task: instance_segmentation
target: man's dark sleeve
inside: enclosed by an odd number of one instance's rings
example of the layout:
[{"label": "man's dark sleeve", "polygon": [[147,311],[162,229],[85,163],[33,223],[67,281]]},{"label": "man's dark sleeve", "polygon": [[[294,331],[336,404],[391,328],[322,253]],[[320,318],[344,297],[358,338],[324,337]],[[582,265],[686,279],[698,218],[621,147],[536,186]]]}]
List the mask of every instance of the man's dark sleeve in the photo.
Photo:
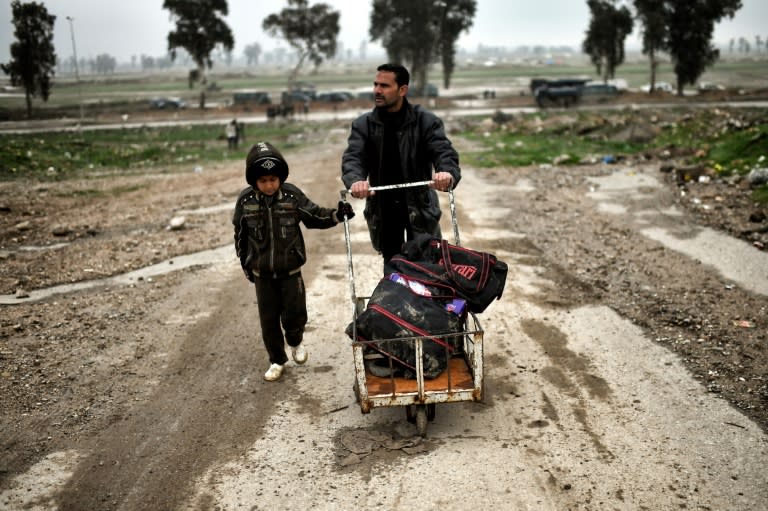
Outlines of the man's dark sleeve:
[{"label": "man's dark sleeve", "polygon": [[449,172],[453,178],[453,186],[455,189],[461,178],[461,173],[459,163],[459,156],[446,134],[443,123],[438,117],[433,114],[425,114],[425,125],[426,123],[424,135],[436,171]]},{"label": "man's dark sleeve", "polygon": [[351,130],[348,140],[348,145],[342,156],[342,181],[348,190],[354,182],[366,180],[368,176],[365,158],[365,142],[367,135],[367,130],[365,127],[365,119],[361,117],[352,123]]}]

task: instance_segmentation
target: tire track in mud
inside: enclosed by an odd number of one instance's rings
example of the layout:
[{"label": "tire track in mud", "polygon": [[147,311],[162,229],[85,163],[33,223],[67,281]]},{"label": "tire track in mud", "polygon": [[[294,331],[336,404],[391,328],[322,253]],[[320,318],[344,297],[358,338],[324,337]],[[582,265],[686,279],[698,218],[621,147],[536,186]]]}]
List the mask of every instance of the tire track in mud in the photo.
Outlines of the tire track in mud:
[{"label": "tire track in mud", "polygon": [[[260,376],[265,355],[260,343],[253,288],[234,278],[237,273],[231,264],[219,270],[198,271],[182,285],[166,303],[157,304],[155,315],[147,321],[159,324],[152,332],[158,345],[172,335],[167,365],[154,383],[154,392],[132,408],[122,419],[111,425],[94,438],[83,441],[79,448],[86,454],[58,499],[59,509],[176,509],[188,497],[194,474],[199,473],[215,460],[235,456],[255,440],[275,405],[277,395],[266,391]],[[190,313],[196,310],[207,311],[202,317]],[[241,292],[234,292],[226,287],[238,288]]]},{"label": "tire track in mud", "polygon": [[[186,503],[195,508],[206,508],[211,497],[205,492],[190,500],[196,481],[212,465],[239,458],[259,439],[272,417],[281,414],[283,396],[295,389],[297,374],[288,369],[278,385],[263,381],[262,375],[269,362],[261,340],[254,287],[242,277],[232,248],[232,262],[205,270],[194,271],[166,302],[157,306],[154,317],[147,320],[166,326],[153,331],[158,344],[168,342],[167,336],[175,336],[169,347],[169,362],[158,379],[154,392],[120,421],[80,447],[86,455],[59,496],[59,509],[179,509]],[[311,198],[324,205],[336,204],[331,198],[338,188],[328,182],[315,185]],[[311,168],[306,159],[327,166],[329,154],[298,155],[296,169]],[[311,258],[303,270],[310,284],[318,262]],[[317,176],[297,170],[294,177],[310,184],[318,180]],[[313,411],[320,405],[312,398],[302,399],[302,407]],[[308,233],[309,238],[318,238],[312,245],[319,254],[326,250],[315,233]]]},{"label": "tire track in mud", "polygon": [[[689,375],[676,356],[648,340],[638,328],[599,303],[598,294],[562,268],[547,263],[535,240],[516,232],[509,210],[488,199],[506,194],[507,200],[526,201],[532,190],[507,182],[485,182],[470,168],[458,190],[462,245],[493,252],[511,266],[504,297],[479,316],[485,332],[485,402],[438,405],[422,453],[410,455],[375,450],[352,466],[343,466],[343,437],[350,432],[407,437],[415,433],[401,409],[377,409],[363,416],[351,390],[353,372],[349,342],[341,332],[352,316],[343,254],[328,251],[309,286],[311,314],[321,322],[312,330],[310,364],[323,369],[319,373],[297,368],[299,397],[290,397],[266,426],[264,437],[255,443],[241,462],[214,466],[197,482],[197,495],[207,495],[211,504],[227,508],[257,504],[260,508],[281,505],[296,509],[365,508],[465,510],[467,499],[486,508],[556,510],[581,507],[590,509],[749,508],[766,501],[766,478],[759,469],[766,456],[766,441],[759,428],[706,391]],[[362,220],[354,221],[353,252],[361,254],[355,271],[359,295],[371,290],[379,277],[380,261],[370,250]],[[289,485],[295,501],[287,504],[278,489]]]},{"label": "tire track in mud", "polygon": [[[768,482],[764,470],[768,442],[759,427],[702,388],[674,353],[650,341],[638,327],[601,303],[604,290],[595,290],[546,255],[533,225],[520,226],[514,212],[536,199],[536,190],[510,173],[467,170],[458,191],[462,245],[494,252],[511,266],[504,297],[479,317],[485,330],[485,402],[438,405],[435,421],[429,424],[426,449],[416,454],[376,451],[354,466],[342,466],[344,432],[365,432],[406,437],[415,433],[401,409],[377,409],[363,416],[353,398],[351,348],[342,331],[352,317],[341,232],[307,234],[311,262],[305,269],[311,319],[307,337],[310,360],[304,367],[289,366],[280,384],[262,383],[265,357],[260,341],[253,292],[234,266],[187,272],[170,300],[157,305],[151,340],[166,348],[168,363],[149,385],[154,391],[96,437],[77,441],[77,455],[84,457],[61,496],[62,509],[132,509],[153,506],[175,509],[365,509],[369,508],[465,510],[467,502],[488,509],[667,509],[676,508],[757,509],[768,500]],[[311,183],[312,198],[323,204],[337,201],[338,163],[324,154],[314,172],[296,173],[299,182]],[[354,249],[361,257],[356,276],[361,294],[373,287],[380,271],[380,259],[371,253],[361,214],[354,222]],[[550,214],[566,215],[571,205],[565,198]]]}]

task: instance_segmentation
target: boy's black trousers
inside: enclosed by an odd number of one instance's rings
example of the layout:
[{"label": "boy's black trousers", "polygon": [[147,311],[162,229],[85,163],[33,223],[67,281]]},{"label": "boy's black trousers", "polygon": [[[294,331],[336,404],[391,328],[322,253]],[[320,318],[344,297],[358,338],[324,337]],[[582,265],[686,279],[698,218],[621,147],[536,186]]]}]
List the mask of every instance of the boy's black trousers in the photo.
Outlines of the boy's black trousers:
[{"label": "boy's black trousers", "polygon": [[288,360],[285,349],[284,342],[291,346],[297,346],[302,342],[303,334],[307,321],[306,297],[304,283],[300,272],[292,275],[280,278],[269,278],[255,277],[255,283],[256,293],[263,341],[269,356],[270,363],[284,365]]}]

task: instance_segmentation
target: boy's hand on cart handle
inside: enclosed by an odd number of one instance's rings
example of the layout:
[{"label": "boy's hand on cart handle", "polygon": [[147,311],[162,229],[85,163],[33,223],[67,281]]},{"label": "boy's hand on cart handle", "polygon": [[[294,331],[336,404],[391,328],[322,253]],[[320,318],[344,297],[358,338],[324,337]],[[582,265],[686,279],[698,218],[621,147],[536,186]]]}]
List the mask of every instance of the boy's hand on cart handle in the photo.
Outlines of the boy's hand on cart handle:
[{"label": "boy's hand on cart handle", "polygon": [[453,182],[453,178],[451,174],[447,172],[439,172],[435,173],[431,187],[440,191],[449,191]]},{"label": "boy's hand on cart handle", "polygon": [[345,216],[349,220],[356,216],[350,203],[343,201],[339,201],[338,206],[336,213],[336,217],[339,222],[343,222]]},{"label": "boy's hand on cart handle", "polygon": [[357,181],[350,186],[350,191],[353,197],[358,198],[365,198],[369,196],[375,195],[375,191],[369,191],[369,183],[366,181]]}]

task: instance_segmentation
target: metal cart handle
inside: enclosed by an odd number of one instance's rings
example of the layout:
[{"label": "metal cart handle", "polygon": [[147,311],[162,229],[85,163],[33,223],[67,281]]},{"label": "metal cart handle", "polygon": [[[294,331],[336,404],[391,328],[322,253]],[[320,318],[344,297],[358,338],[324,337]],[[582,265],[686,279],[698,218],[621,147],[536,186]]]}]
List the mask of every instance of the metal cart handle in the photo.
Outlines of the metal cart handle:
[{"label": "metal cart handle", "polygon": [[[351,298],[354,312],[357,302],[352,255],[351,241],[349,225],[349,219],[344,214],[344,229],[346,245]],[[456,215],[454,190],[450,189],[447,193],[449,194],[449,206],[455,243],[456,245],[460,245],[460,241],[458,225]],[[368,191],[380,191],[432,185],[433,181],[425,181],[369,187]],[[346,201],[347,194],[351,194],[351,190],[344,189],[340,191],[341,200]]]}]

